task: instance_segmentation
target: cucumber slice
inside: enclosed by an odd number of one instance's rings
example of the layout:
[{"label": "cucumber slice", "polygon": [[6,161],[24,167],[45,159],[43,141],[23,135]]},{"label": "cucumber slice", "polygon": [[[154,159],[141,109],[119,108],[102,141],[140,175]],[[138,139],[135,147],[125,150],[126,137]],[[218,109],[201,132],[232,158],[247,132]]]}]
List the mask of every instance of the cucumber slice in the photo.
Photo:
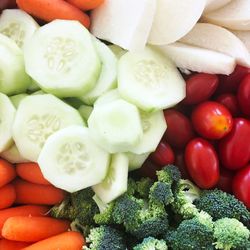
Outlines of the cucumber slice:
[{"label": "cucumber slice", "polygon": [[137,154],[141,154],[155,151],[155,150],[161,139],[166,130],[167,126],[164,116],[163,111],[157,111],[153,113],[149,113],[143,112],[141,110],[140,114],[143,130],[143,136],[141,140],[134,146],[133,146],[128,150],[131,152]]},{"label": "cucumber slice", "polygon": [[81,105],[78,110],[83,119],[87,121],[89,118],[89,117],[93,110],[93,107],[92,106],[82,105]]},{"label": "cucumber slice", "polygon": [[37,84],[35,80],[34,81],[32,78],[31,83],[28,88],[27,91],[29,93],[33,93],[40,90],[40,88],[38,84]]},{"label": "cucumber slice", "polygon": [[84,122],[81,117],[78,111],[73,108],[56,97],[50,94],[44,94],[42,95],[31,95],[22,100],[17,110],[15,119],[13,127],[13,137],[17,147],[22,156],[28,160],[36,162],[38,158],[40,152],[44,144],[48,137],[60,129],[73,125],[80,125],[84,126]]},{"label": "cucumber slice", "polygon": [[84,102],[89,105],[91,105],[95,102],[98,97],[109,90],[114,88],[117,87],[117,59],[113,52],[108,48],[109,47],[97,39],[93,39],[94,44],[97,50],[99,56],[102,63],[102,69],[98,80],[95,86],[92,90],[81,97],[80,99]]},{"label": "cucumber slice", "polygon": [[123,100],[116,100],[109,103],[102,105],[95,106],[88,120],[88,124],[90,129],[91,134],[98,145],[99,145],[111,153],[127,152],[131,147],[136,145],[142,137],[143,133],[142,126],[138,110],[136,106],[127,102]]},{"label": "cucumber slice", "polygon": [[94,104],[94,106],[98,106],[98,105],[102,106],[104,104],[109,103],[113,101],[122,99],[120,93],[119,95],[118,89],[115,89],[111,90],[102,95],[98,98]]},{"label": "cucumber slice", "polygon": [[105,178],[109,166],[110,156],[107,152],[96,145],[90,136],[89,129],[81,126],[70,126],[59,131],[50,136],[46,142],[38,158],[38,163],[45,178],[55,186],[70,192],[74,192],[91,186],[101,182]]},{"label": "cucumber slice", "polygon": [[19,163],[29,162],[29,160],[28,160],[23,157],[22,156],[18,150],[15,144],[13,144],[10,148],[5,151],[3,151],[0,155],[0,157],[8,161],[9,162],[14,164]]},{"label": "cucumber slice", "polygon": [[73,97],[68,97],[70,98],[65,98],[64,101],[71,106],[77,109],[82,105],[83,105],[83,102],[77,98]]},{"label": "cucumber slice", "polygon": [[41,90],[38,90],[34,92],[30,95],[40,95],[47,94],[45,92]]},{"label": "cucumber slice", "polygon": [[28,40],[39,27],[38,23],[28,14],[25,12],[19,9],[7,9],[2,12],[2,13],[0,17],[0,32],[15,41],[17,45],[21,48],[23,48],[24,43]]},{"label": "cucumber slice", "polygon": [[0,139],[1,137],[0,144],[0,152],[2,152],[7,149],[13,144],[12,135],[12,128],[16,112],[16,110],[14,106],[8,97],[4,94],[0,93]]},{"label": "cucumber slice", "polygon": [[63,20],[56,20],[39,28],[24,46],[24,55],[26,70],[31,77],[38,83],[41,88],[47,92],[51,93],[60,97],[70,97],[81,96],[93,88],[99,76],[101,68],[101,64],[95,48],[92,41],[91,35],[87,29],[77,21]]},{"label": "cucumber slice", "polygon": [[109,167],[108,172],[104,180],[100,183],[92,187],[97,196],[103,201],[103,202],[108,203],[112,201],[121,195],[126,192],[127,188],[128,170],[129,161],[127,156],[126,155],[122,153],[118,153],[111,156],[111,162]]},{"label": "cucumber slice", "polygon": [[136,52],[128,52],[122,56],[118,63],[118,90],[123,98],[133,103],[141,109],[147,111],[153,111],[172,107],[185,98],[185,82],[174,64],[167,58],[151,47],[147,46],[144,50]]},{"label": "cucumber slice", "polygon": [[127,52],[127,50],[125,50],[117,45],[113,44],[109,45],[108,46],[116,56],[118,60],[119,58]]},{"label": "cucumber slice", "polygon": [[141,167],[146,160],[150,154],[151,153],[137,154],[136,154],[129,152],[127,153],[126,154],[127,158],[128,156],[129,162],[129,171],[131,171],[141,168]]},{"label": "cucumber slice", "polygon": [[24,98],[28,96],[28,94],[24,93],[16,95],[10,97],[10,99],[12,103],[15,107],[16,108],[18,107],[20,103]]},{"label": "cucumber slice", "polygon": [[0,55],[1,53],[0,62],[0,92],[9,95],[17,94],[25,92],[31,81],[30,77],[26,74],[24,65],[23,54],[20,48],[16,44],[16,43],[6,36],[1,34],[0,35]]}]

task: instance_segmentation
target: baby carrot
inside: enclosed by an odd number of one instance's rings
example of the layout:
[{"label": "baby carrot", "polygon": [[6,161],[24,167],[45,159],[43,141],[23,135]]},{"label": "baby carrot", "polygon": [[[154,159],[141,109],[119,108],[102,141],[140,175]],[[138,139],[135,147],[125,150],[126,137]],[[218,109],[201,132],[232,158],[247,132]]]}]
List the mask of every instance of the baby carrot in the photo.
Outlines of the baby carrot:
[{"label": "baby carrot", "polygon": [[26,204],[47,205],[54,205],[61,202],[63,200],[65,196],[65,192],[62,190],[55,187],[51,185],[44,185],[31,183],[23,180],[18,179],[13,182],[15,187],[16,193],[16,199],[15,203],[20,204]]},{"label": "baby carrot", "polygon": [[16,196],[15,189],[13,185],[12,184],[8,184],[0,188],[0,209],[8,208],[9,207],[15,202]]},{"label": "baby carrot", "polygon": [[75,6],[85,11],[88,10],[94,9],[101,5],[104,1],[105,0],[66,0],[66,1]]},{"label": "baby carrot", "polygon": [[6,239],[2,239],[1,241],[0,239],[0,250],[20,250],[30,245],[30,243],[22,242],[15,241],[11,241]]},{"label": "baby carrot", "polygon": [[53,236],[67,231],[70,227],[70,222],[65,220],[56,219],[48,217],[38,217],[18,216],[14,216],[16,217],[11,217],[5,221],[2,230],[2,236],[6,239],[15,241],[28,242],[36,242]]},{"label": "baby carrot", "polygon": [[22,249],[23,250],[59,250],[57,249],[64,250],[81,250],[83,246],[85,243],[83,236],[78,232],[74,232],[70,231],[72,232],[67,232],[51,237],[33,244],[27,247]]},{"label": "baby carrot", "polygon": [[14,166],[5,160],[1,159],[0,160],[0,187],[1,187],[7,184],[11,181],[16,177],[16,174]]},{"label": "baby carrot", "polygon": [[45,206],[29,205],[25,205],[23,206],[19,206],[0,210],[0,234],[1,236],[1,231],[4,224],[7,219],[14,216],[45,216],[47,215],[49,211],[49,207]]},{"label": "baby carrot", "polygon": [[88,15],[83,12],[79,9],[67,2],[63,0],[16,0],[18,7],[23,10],[32,15],[48,22],[56,19],[75,20],[79,21],[80,22],[87,28],[88,28],[90,24],[90,20]]},{"label": "baby carrot", "polygon": [[37,184],[49,185],[50,183],[44,178],[40,168],[38,164],[36,163],[28,162],[26,163],[20,163],[16,165],[16,171],[18,176],[24,180]]}]

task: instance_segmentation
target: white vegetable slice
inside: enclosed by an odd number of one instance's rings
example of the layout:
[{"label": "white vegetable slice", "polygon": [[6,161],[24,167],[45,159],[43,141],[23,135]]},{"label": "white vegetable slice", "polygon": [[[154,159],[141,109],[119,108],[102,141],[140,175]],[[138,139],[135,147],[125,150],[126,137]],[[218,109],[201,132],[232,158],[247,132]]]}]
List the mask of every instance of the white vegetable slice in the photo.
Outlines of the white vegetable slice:
[{"label": "white vegetable slice", "polygon": [[138,1],[130,0],[105,0],[103,4],[99,7],[92,11],[91,18],[91,33],[97,37],[108,41],[120,46],[125,49],[132,50],[138,50],[142,49],[145,45],[147,41],[148,37],[152,24],[155,13],[156,5],[156,0],[142,0]]},{"label": "white vegetable slice", "polygon": [[108,46],[116,56],[118,60],[119,58],[127,52],[127,50],[125,50],[117,45],[113,44],[109,45]]},{"label": "white vegetable slice", "polygon": [[232,57],[235,58],[237,63],[244,66],[249,67],[250,65],[250,56],[245,45],[244,45],[240,39],[231,32],[226,29],[216,25],[207,23],[197,23],[191,31],[187,35],[180,39],[180,42],[192,45],[203,48],[212,50],[223,53]]},{"label": "white vegetable slice", "polygon": [[138,154],[134,154],[134,153],[129,152],[127,153],[126,154],[129,160],[129,171],[131,171],[141,168],[141,167],[146,160],[150,154],[150,153],[139,154],[138,156]]},{"label": "white vegetable slice", "polygon": [[162,45],[172,43],[178,40],[182,37],[189,32],[199,19],[201,16],[205,6],[206,0],[157,0],[157,7],[156,12],[151,30],[148,41],[149,43],[157,45]]},{"label": "white vegetable slice", "polygon": [[25,12],[19,9],[5,9],[2,13],[0,17],[0,32],[15,41],[17,45],[21,48],[23,48],[24,43],[28,40],[39,27],[38,23],[28,14]]},{"label": "white vegetable slice", "polygon": [[219,25],[230,29],[241,30],[250,30],[250,1],[248,0],[233,0],[227,5],[215,11],[207,13],[203,16],[203,20],[207,21],[207,22]]},{"label": "white vegetable slice", "polygon": [[104,180],[100,183],[92,187],[97,196],[105,203],[108,203],[112,201],[124,193],[127,189],[128,171],[129,161],[127,156],[125,155],[127,154],[120,153],[112,155],[110,165],[108,169],[108,172]]},{"label": "white vegetable slice", "polygon": [[136,106],[127,102],[123,100],[117,100],[101,105],[95,106],[88,120],[88,124],[91,134],[98,145],[106,150],[111,153],[126,152],[133,146],[137,144],[142,137],[143,131],[141,122],[139,112]]},{"label": "white vegetable slice", "polygon": [[172,59],[179,68],[187,69],[192,71],[208,73],[215,74],[223,74],[228,75],[232,73],[236,65],[235,59],[231,57],[221,53],[210,50],[205,49],[177,42],[172,44],[164,46],[160,46],[161,51]]},{"label": "white vegetable slice", "polygon": [[98,98],[94,104],[94,106],[102,105],[113,101],[122,99],[120,94],[118,90],[119,89],[115,89],[111,90],[102,95]]},{"label": "white vegetable slice", "polygon": [[24,93],[20,94],[18,94],[10,97],[9,96],[10,100],[16,109],[18,107],[20,103],[24,98],[28,96],[28,94]]},{"label": "white vegetable slice", "polygon": [[233,0],[207,0],[207,2],[205,8],[204,13],[210,12],[220,8],[227,4],[231,2]]},{"label": "white vegetable slice", "polygon": [[122,56],[118,63],[118,89],[121,96],[128,101],[135,104],[136,106],[145,111],[153,111],[171,107],[175,105],[183,99],[184,99],[186,93],[185,82],[176,67],[168,57],[164,55],[154,48],[147,46],[143,51],[137,52],[128,52]]},{"label": "white vegetable slice", "polygon": [[87,121],[92,111],[93,111],[93,107],[91,106],[85,105],[81,105],[78,109],[79,112],[82,117],[85,121]]},{"label": "white vegetable slice", "polygon": [[22,156],[18,150],[15,144],[12,145],[12,146],[5,151],[3,151],[0,155],[2,158],[14,164],[19,163],[29,162],[29,160],[28,160],[23,157]]},{"label": "white vegetable slice", "polygon": [[70,127],[62,129],[50,136],[46,142],[38,158],[38,163],[45,178],[55,186],[70,192],[75,192],[101,182],[106,176],[109,164],[109,154],[94,143],[89,133],[89,129],[81,126],[70,126]]},{"label": "white vegetable slice", "polygon": [[231,30],[231,32],[233,32],[244,44],[248,50],[249,53],[250,51],[250,31],[243,31]]}]

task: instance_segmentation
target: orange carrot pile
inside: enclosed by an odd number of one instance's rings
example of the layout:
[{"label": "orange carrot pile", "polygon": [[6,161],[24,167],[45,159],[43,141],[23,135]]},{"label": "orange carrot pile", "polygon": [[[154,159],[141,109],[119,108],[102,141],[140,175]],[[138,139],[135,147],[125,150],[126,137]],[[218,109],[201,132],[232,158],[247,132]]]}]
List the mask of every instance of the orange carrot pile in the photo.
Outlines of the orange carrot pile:
[{"label": "orange carrot pile", "polygon": [[90,20],[88,15],[83,12],[78,8],[63,0],[16,0],[18,7],[23,10],[30,14],[43,20],[48,22],[56,19],[75,20],[79,21],[80,22],[87,28],[88,28],[90,24]]},{"label": "orange carrot pile", "polygon": [[11,184],[6,184],[6,185],[0,188],[0,209],[8,208],[9,207],[14,203],[16,198],[16,194],[14,186]]},{"label": "orange carrot pile", "polygon": [[15,241],[11,241],[6,239],[2,239],[1,241],[0,239],[0,250],[20,250],[30,245],[30,243],[22,242]]},{"label": "orange carrot pile", "polygon": [[11,181],[16,177],[16,172],[14,166],[6,161],[7,160],[0,159],[0,187],[1,187],[7,184]]},{"label": "orange carrot pile", "polygon": [[75,6],[79,8],[80,9],[85,10],[83,11],[94,9],[101,5],[104,1],[105,0],[66,0],[66,1]]}]

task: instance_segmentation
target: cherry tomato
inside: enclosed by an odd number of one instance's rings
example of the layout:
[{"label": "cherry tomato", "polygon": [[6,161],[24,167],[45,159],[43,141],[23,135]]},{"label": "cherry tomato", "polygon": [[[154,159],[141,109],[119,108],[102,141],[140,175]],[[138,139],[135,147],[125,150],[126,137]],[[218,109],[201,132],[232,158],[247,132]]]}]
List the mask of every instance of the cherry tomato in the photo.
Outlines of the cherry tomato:
[{"label": "cherry tomato", "polygon": [[237,96],[240,108],[243,114],[250,116],[250,74],[248,74],[241,82],[239,86]]},{"label": "cherry tomato", "polygon": [[246,119],[242,118],[235,118],[233,121],[233,127],[230,133],[222,139],[219,143],[219,155],[221,162],[223,166],[229,169],[235,170],[243,167],[247,164],[250,159],[250,145],[249,141],[250,135],[250,121]]},{"label": "cherry tomato", "polygon": [[208,189],[214,187],[217,183],[219,179],[219,163],[218,158],[213,146],[206,140],[201,138],[195,138],[188,143],[185,150],[185,160],[188,171],[194,182],[201,188]]},{"label": "cherry tomato", "polygon": [[230,93],[224,93],[226,94],[219,95],[216,99],[216,101],[220,103],[226,107],[230,112],[233,117],[235,117],[239,116],[240,112],[239,104],[237,99],[236,96]]},{"label": "cherry tomato", "polygon": [[235,196],[245,204],[248,209],[250,209],[250,165],[247,165],[247,166],[239,171],[238,171],[233,180],[233,192]]},{"label": "cherry tomato", "polygon": [[216,91],[217,94],[228,93],[228,92],[232,93],[236,93],[237,90],[240,83],[246,75],[250,73],[250,68],[249,68],[242,66],[237,65],[233,73],[228,76],[224,75],[220,75],[220,79],[218,87]]},{"label": "cherry tomato", "polygon": [[200,103],[209,99],[215,91],[218,85],[219,79],[217,75],[202,73],[198,73],[193,75],[186,81],[186,98],[181,102],[184,104],[188,104],[188,105],[192,104],[196,104]]},{"label": "cherry tomato", "polygon": [[194,128],[202,137],[209,139],[219,139],[223,137],[227,134],[229,133],[232,128],[232,121],[233,123],[232,117],[230,113],[226,107],[219,103],[217,102],[207,101],[200,104],[194,109],[191,117]]},{"label": "cherry tomato", "polygon": [[184,148],[187,143],[194,137],[194,133],[191,122],[190,121],[187,117],[180,112],[176,110],[172,109],[169,109],[164,111],[165,119],[168,127],[165,133],[165,138],[168,143],[173,147],[178,148]]},{"label": "cherry tomato", "polygon": [[191,177],[188,172],[185,162],[184,151],[182,150],[177,150],[174,152],[175,156],[175,160],[174,164],[178,167],[181,173],[182,178],[185,179],[191,179]]},{"label": "cherry tomato", "polygon": [[217,184],[217,188],[218,188],[224,191],[224,192],[231,193],[232,193],[232,183],[234,175],[234,173],[233,172],[229,170],[224,168],[220,168],[220,176],[219,180]]},{"label": "cherry tomato", "polygon": [[163,141],[161,141],[154,152],[150,155],[150,159],[155,163],[161,166],[165,166],[165,165],[174,163],[175,157],[174,153],[170,145],[167,143]]}]

